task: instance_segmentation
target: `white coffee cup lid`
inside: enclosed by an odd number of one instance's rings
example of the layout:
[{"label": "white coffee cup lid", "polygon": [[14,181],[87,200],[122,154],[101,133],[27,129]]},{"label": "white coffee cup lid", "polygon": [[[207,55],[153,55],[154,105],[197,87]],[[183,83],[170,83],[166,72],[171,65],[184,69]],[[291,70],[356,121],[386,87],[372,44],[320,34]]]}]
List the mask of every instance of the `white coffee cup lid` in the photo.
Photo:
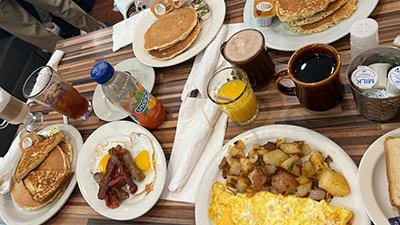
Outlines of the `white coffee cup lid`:
[{"label": "white coffee cup lid", "polygon": [[379,42],[378,31],[378,24],[374,19],[368,18],[364,18],[366,19],[359,20],[353,23],[350,30],[350,34],[351,42],[357,45],[358,46],[362,46],[367,47],[375,44]]}]

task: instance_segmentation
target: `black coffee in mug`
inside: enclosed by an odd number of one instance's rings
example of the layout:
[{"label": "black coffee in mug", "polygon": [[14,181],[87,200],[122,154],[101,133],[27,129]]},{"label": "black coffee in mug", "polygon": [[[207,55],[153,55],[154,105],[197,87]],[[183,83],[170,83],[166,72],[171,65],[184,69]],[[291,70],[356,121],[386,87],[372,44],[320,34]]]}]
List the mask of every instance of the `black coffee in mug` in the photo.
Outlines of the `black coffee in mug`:
[{"label": "black coffee in mug", "polygon": [[336,67],[336,63],[330,55],[322,53],[314,53],[303,58],[299,60],[295,67],[294,74],[297,79],[303,82],[312,83],[324,80],[332,74]]}]

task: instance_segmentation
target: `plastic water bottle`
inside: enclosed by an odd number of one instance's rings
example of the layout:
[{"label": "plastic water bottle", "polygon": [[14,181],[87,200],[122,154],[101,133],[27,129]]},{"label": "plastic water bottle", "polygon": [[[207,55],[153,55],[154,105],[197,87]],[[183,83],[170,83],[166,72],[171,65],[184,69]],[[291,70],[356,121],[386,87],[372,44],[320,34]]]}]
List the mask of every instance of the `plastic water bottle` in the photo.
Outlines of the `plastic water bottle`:
[{"label": "plastic water bottle", "polygon": [[103,93],[110,102],[131,116],[132,119],[139,124],[149,129],[154,129],[160,126],[165,120],[165,109],[161,102],[150,93],[134,78],[125,72],[116,70],[106,61],[100,61],[91,69],[91,77],[102,86]]}]

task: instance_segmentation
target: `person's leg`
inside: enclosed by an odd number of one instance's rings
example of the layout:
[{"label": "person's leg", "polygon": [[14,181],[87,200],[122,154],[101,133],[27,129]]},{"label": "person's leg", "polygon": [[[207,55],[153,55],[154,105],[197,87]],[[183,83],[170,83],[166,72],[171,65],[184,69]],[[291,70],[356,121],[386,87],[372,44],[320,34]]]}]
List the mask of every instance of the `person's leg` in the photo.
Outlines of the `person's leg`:
[{"label": "person's leg", "polygon": [[14,0],[1,0],[0,5],[0,27],[5,30],[23,40],[41,48],[49,52],[53,51],[58,41],[63,39],[61,37],[50,32],[46,30],[44,26],[35,18],[31,15],[22,7]]},{"label": "person's leg", "polygon": [[60,17],[72,25],[84,31],[89,32],[104,28],[106,27],[106,25],[96,20],[90,16],[82,9],[75,3],[71,0],[24,0],[30,3],[41,7],[50,12],[54,15]]}]

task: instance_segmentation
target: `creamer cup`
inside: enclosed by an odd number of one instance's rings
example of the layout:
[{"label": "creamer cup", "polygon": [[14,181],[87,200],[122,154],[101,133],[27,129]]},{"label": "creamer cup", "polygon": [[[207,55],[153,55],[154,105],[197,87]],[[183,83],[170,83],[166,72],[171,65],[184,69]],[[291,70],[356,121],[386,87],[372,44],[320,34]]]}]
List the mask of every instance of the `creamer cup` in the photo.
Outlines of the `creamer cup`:
[{"label": "creamer cup", "polygon": [[389,73],[388,76],[387,88],[386,89],[389,94],[395,96],[400,95],[400,66],[399,66],[392,68]]},{"label": "creamer cup", "polygon": [[372,70],[366,66],[360,66],[352,73],[351,78],[351,80],[355,86],[356,86],[361,89],[371,89],[377,82],[377,78],[378,80],[377,74]]},{"label": "creamer cup", "polygon": [[364,95],[372,98],[388,98],[389,96],[386,92],[385,90],[371,89],[367,89],[369,90],[365,90],[361,93]]},{"label": "creamer cup", "polygon": [[371,88],[378,89],[386,89],[387,85],[387,83],[388,69],[389,69],[391,65],[388,63],[374,63],[367,66],[374,71],[377,75],[377,81],[375,85]]}]

